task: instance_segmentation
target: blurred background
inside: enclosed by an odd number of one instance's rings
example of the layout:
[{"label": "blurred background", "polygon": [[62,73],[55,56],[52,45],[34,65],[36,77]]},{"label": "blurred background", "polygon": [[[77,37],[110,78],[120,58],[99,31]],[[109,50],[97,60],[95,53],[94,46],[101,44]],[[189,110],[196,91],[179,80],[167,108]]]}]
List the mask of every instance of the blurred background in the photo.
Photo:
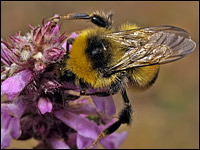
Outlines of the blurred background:
[{"label": "blurred background", "polygon": [[[146,91],[141,93],[134,92],[131,88],[128,88],[128,94],[134,108],[134,114],[132,126],[122,126],[119,131],[128,130],[128,137],[123,143],[120,148],[136,149],[153,148],[157,149],[188,148],[192,149],[199,148],[199,64],[199,2],[135,2],[78,2],[80,1],[72,2],[45,2],[39,1],[41,2],[1,2],[1,37],[6,38],[10,35],[12,35],[19,31],[23,34],[29,31],[28,23],[34,26],[41,24],[42,19],[45,17],[52,17],[54,14],[65,15],[72,12],[85,12],[90,13],[97,10],[114,11],[114,28],[118,28],[121,24],[126,22],[135,23],[142,26],[170,25],[180,27],[188,31],[191,35],[192,39],[196,42],[197,46],[193,53],[181,60],[168,64],[162,66],[157,81],[153,87]],[[74,31],[80,30],[93,26],[90,22],[82,21],[64,21],[61,29],[69,34]],[[37,144],[37,141],[33,140],[22,142],[15,141],[13,140],[10,148],[31,148]],[[119,112],[122,107],[122,100],[120,95],[115,95],[114,98]]]}]

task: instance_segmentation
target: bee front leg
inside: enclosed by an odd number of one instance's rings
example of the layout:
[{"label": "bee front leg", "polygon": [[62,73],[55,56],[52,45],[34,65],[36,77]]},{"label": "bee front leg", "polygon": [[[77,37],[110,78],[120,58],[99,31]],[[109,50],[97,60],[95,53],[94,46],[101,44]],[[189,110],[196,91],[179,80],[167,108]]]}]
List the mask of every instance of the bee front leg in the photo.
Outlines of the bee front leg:
[{"label": "bee front leg", "polygon": [[67,53],[68,56],[70,49],[70,45],[72,45],[75,39],[73,38],[68,38],[67,41],[66,47]]},{"label": "bee front leg", "polygon": [[88,88],[87,82],[86,84],[82,79],[79,79],[80,89],[80,95],[86,95],[86,92]]},{"label": "bee front leg", "polygon": [[97,11],[95,12],[91,14],[90,13],[90,18],[91,22],[100,27],[107,28],[107,29],[111,29],[112,27],[112,22],[113,24],[112,18],[113,14],[111,12],[105,13],[101,11]]},{"label": "bee front leg", "polygon": [[113,23],[112,18],[113,14],[111,12],[107,13],[101,12],[102,11],[97,11],[95,12],[90,14],[90,15],[86,13],[71,13],[65,16],[59,16],[50,18],[50,20],[52,23],[54,25],[58,23],[60,19],[73,20],[81,19],[88,20],[89,20],[96,25],[100,27],[106,28],[109,29],[112,27],[112,21]]},{"label": "bee front leg", "polygon": [[86,93],[83,95],[92,96],[104,97],[112,95],[109,91],[106,91],[102,92],[98,92],[90,93]]},{"label": "bee front leg", "polygon": [[79,13],[75,14],[77,13],[68,14],[65,18],[70,19],[68,20],[77,19],[87,19],[89,20],[96,25],[100,27],[106,28],[110,29],[112,26],[112,18],[113,14],[111,12],[107,13],[101,12],[102,11],[97,11],[95,12],[90,14],[90,15],[83,13]]}]

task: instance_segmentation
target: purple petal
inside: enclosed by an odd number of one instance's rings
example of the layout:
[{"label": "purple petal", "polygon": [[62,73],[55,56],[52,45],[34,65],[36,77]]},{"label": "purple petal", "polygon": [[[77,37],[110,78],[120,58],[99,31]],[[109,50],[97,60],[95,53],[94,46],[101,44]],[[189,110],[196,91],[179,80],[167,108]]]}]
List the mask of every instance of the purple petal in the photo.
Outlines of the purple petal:
[{"label": "purple petal", "polygon": [[15,103],[17,104],[9,103],[4,103],[2,104],[1,105],[1,138],[2,136],[1,143],[1,147],[4,148],[10,145],[10,143],[11,137],[17,139],[21,134],[20,125],[20,121],[19,119],[23,113],[25,108],[21,103]]},{"label": "purple petal", "polygon": [[79,134],[77,136],[77,145],[78,149],[84,149],[88,148],[93,144],[94,140],[93,139],[82,136]]},{"label": "purple petal", "polygon": [[[53,29],[53,32],[54,36],[57,36],[59,32],[59,27],[57,23],[56,25]],[[60,15],[56,14],[53,16],[56,17]],[[50,23],[49,21],[48,23]]]},{"label": "purple petal", "polygon": [[63,139],[56,138],[52,138],[50,139],[49,140],[49,141],[53,149],[70,149],[70,147],[65,143]]},{"label": "purple petal", "polygon": [[95,108],[95,107],[90,104],[87,103],[87,100],[83,99],[83,100],[78,99],[78,100],[71,101],[68,103],[70,107],[68,109],[72,112],[78,114],[92,115],[96,115],[97,113],[96,109]]},{"label": "purple petal", "polygon": [[105,149],[118,149],[127,136],[127,132],[125,131],[123,132],[119,133],[121,134],[115,133],[114,133],[105,138],[101,139],[100,142]]},{"label": "purple petal", "polygon": [[48,63],[51,62],[57,62],[62,58],[64,54],[64,50],[56,47],[50,47],[52,48],[45,49],[43,53],[44,59],[44,61]]},{"label": "purple petal", "polygon": [[62,46],[66,51],[66,48],[67,42],[65,41],[62,45]]},{"label": "purple petal", "polygon": [[26,107],[26,105],[22,103],[18,100],[18,102],[12,103],[2,103],[1,106],[1,114],[5,114],[7,113],[8,115],[13,117],[20,118],[24,112],[24,111]]},{"label": "purple petal", "polygon": [[82,117],[79,115],[77,115],[68,111],[69,112],[66,112],[62,110],[55,112],[55,116],[62,121],[67,125],[75,130],[82,136],[93,139],[94,140],[98,137],[99,133],[100,133],[98,128],[95,122],[92,121],[86,118]]},{"label": "purple petal", "polygon": [[59,25],[57,23],[56,25],[53,29],[53,32],[54,36],[57,36],[59,32]]},{"label": "purple petal", "polygon": [[75,147],[76,145],[77,137],[77,133],[70,133],[72,134],[68,134],[68,137],[66,141],[67,145],[69,145],[71,147]]},{"label": "purple petal", "polygon": [[51,112],[53,107],[53,105],[49,99],[47,98],[45,98],[41,97],[38,102],[38,107],[41,113],[44,114],[47,112]]},{"label": "purple petal", "polygon": [[1,147],[2,149],[7,148],[10,144],[12,138],[11,137],[9,131],[1,128]]},{"label": "purple petal", "polygon": [[[126,137],[127,136],[127,132],[125,131],[119,134],[117,133],[114,133],[100,140],[100,143],[107,149],[115,149],[119,148],[119,147]],[[105,125],[101,125],[100,124],[99,129],[102,131],[109,127],[110,126],[118,120],[115,118],[112,119],[112,120]]]},{"label": "purple petal", "polygon": [[[77,38],[79,34],[78,34],[74,32],[67,38],[73,38],[73,39]],[[63,43],[62,47],[66,50],[67,41]],[[72,45],[69,46],[69,51],[71,51]]]},{"label": "purple petal", "polygon": [[28,70],[24,70],[18,73],[14,76],[8,78],[4,81],[2,82],[1,89],[1,96],[2,96],[6,94],[8,99],[12,99],[17,95],[26,87],[33,77],[33,73],[30,70],[26,69]]},{"label": "purple petal", "polygon": [[73,38],[73,39],[77,38],[79,34],[78,34],[75,32],[74,32],[67,38]]},{"label": "purple petal", "polygon": [[99,113],[104,114],[110,117],[112,117],[116,112],[116,110],[114,102],[112,96],[103,97],[93,96],[92,97],[92,98],[97,110]]},{"label": "purple petal", "polygon": [[5,44],[1,42],[1,60],[6,66],[10,66],[12,63],[7,56],[7,48]]},{"label": "purple petal", "polygon": [[1,106],[1,129],[6,128],[8,128],[9,124],[9,123],[11,119],[10,115],[8,113],[5,108],[2,107],[2,104]]},{"label": "purple petal", "polygon": [[20,137],[19,136],[21,135],[20,125],[20,121],[19,118],[12,118],[10,121],[8,129],[9,130],[12,137],[12,138],[16,139]]}]

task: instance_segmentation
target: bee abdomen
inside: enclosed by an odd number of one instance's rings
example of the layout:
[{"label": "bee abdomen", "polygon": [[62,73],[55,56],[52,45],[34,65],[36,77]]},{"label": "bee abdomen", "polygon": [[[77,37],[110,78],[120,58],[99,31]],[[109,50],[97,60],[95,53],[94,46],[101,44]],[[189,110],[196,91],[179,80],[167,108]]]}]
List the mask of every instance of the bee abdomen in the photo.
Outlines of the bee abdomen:
[{"label": "bee abdomen", "polygon": [[159,72],[159,65],[151,65],[153,66],[149,66],[134,68],[129,71],[129,78],[132,83],[132,84],[135,89],[142,90],[149,88],[156,80]]}]

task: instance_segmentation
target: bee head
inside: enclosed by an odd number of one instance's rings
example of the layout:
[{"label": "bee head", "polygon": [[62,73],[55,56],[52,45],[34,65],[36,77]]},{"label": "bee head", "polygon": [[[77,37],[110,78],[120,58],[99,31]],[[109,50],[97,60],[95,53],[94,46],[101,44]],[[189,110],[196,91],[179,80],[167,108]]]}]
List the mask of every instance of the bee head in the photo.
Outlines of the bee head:
[{"label": "bee head", "polygon": [[107,70],[108,69],[113,56],[111,52],[112,46],[112,44],[110,40],[106,37],[104,33],[106,30],[101,29],[95,30],[97,29],[93,30],[86,30],[82,31],[79,35],[74,41],[72,45],[72,48],[69,54],[69,58],[67,59],[66,66],[66,70],[69,70],[73,72],[78,78],[82,78],[84,82],[91,83],[93,86],[96,82],[96,79],[100,77],[98,76],[104,77],[104,75]]}]

